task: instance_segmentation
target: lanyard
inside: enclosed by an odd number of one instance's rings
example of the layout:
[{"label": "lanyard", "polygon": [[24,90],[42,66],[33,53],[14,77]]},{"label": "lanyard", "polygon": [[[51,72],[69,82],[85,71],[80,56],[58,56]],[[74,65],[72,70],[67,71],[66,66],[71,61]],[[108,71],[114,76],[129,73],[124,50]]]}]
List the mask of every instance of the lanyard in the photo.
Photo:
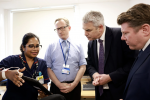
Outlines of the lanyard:
[{"label": "lanyard", "polygon": [[61,48],[63,56],[65,63],[66,66],[69,54],[70,48],[70,43],[69,46],[68,55],[66,61],[65,59],[65,55],[63,51],[62,46],[60,40],[59,41]]},{"label": "lanyard", "polygon": [[[34,74],[33,72],[33,76],[27,69],[27,67],[26,70],[29,74],[30,74],[32,78],[35,78],[37,67],[38,69],[38,61],[34,63],[36,63],[36,68]],[[25,61],[24,61],[22,56],[20,54],[19,57],[21,60],[24,67],[26,67],[25,65]]]}]

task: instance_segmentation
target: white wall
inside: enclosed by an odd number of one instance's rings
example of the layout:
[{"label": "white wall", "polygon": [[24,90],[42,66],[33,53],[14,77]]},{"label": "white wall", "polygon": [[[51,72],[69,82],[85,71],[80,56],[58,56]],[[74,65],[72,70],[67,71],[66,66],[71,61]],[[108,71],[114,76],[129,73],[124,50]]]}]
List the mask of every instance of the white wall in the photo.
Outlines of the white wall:
[{"label": "white wall", "polygon": [[130,7],[131,7],[136,4],[141,3],[143,3],[150,4],[150,0],[130,0]]},{"label": "white wall", "polygon": [[11,15],[10,10],[5,9],[4,12],[4,26],[5,40],[5,56],[8,56],[13,54],[12,51],[13,46],[12,43],[13,43],[12,36],[12,29],[11,25],[12,27],[11,19]]},{"label": "white wall", "polygon": [[45,52],[49,44],[50,43],[54,41],[58,40],[58,37],[56,32],[54,32],[55,26],[54,27],[54,22],[56,18],[65,17],[67,17],[72,23],[74,13],[74,9],[72,8],[67,8],[67,9],[43,10],[34,11],[22,12],[17,12],[13,14],[13,48],[13,54],[19,54],[21,53],[19,47],[20,49],[21,41],[22,43],[22,38],[26,33],[31,32],[37,35],[40,39],[40,43],[42,46],[42,48],[39,53],[38,57],[43,58],[44,58]]},{"label": "white wall", "polygon": [[1,60],[7,56],[12,54],[12,38],[11,29],[10,24],[11,26],[10,19],[10,10],[8,10],[0,8],[0,60]]},{"label": "white wall", "polygon": [[4,11],[1,7],[0,10],[0,60],[5,57],[5,40],[4,27]]}]

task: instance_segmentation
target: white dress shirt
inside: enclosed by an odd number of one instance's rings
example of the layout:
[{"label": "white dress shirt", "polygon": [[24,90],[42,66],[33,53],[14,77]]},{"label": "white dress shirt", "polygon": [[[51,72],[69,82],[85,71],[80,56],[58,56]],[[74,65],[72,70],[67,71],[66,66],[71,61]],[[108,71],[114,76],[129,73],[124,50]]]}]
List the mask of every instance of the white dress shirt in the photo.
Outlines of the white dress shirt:
[{"label": "white dress shirt", "polygon": [[150,43],[150,38],[146,43],[142,50],[144,51],[148,46]]},{"label": "white dress shirt", "polygon": [[[101,37],[100,38],[102,41],[103,39],[104,52],[105,54],[105,35],[106,27],[104,25],[104,31]],[[98,58],[99,60],[99,53],[100,43],[98,41],[100,39],[97,39],[97,50]],[[109,89],[109,88],[108,84],[104,84],[103,87],[103,89]],[[104,57],[104,59],[105,59],[105,58]]]}]

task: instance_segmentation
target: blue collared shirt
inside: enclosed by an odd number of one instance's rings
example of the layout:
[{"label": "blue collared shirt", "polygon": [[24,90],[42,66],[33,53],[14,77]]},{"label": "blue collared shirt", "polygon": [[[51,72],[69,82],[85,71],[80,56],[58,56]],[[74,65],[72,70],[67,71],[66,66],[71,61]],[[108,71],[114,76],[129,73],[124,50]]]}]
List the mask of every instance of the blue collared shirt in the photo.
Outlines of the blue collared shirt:
[{"label": "blue collared shirt", "polygon": [[48,67],[51,68],[60,82],[67,81],[72,81],[74,80],[81,65],[85,65],[87,64],[85,58],[82,46],[80,45],[82,44],[78,44],[70,40],[72,39],[68,38],[67,41],[69,42],[70,48],[68,58],[66,65],[69,65],[70,70],[70,74],[69,75],[63,74],[62,73],[63,64],[65,64],[65,63],[61,47],[61,44],[63,40],[61,39],[60,39],[57,41],[53,43],[52,43],[49,45],[44,58],[46,60],[47,64]]},{"label": "blue collared shirt", "polygon": [[[36,89],[31,85],[26,82],[24,83],[23,84],[21,87],[17,87],[13,82],[8,79],[7,84],[7,89],[4,95],[2,100],[37,100],[38,93],[37,89]],[[30,72],[24,71],[22,72],[24,76],[33,77],[31,76],[35,71],[37,72],[41,71],[43,76],[44,76],[44,83],[48,83],[49,82],[49,78],[47,72],[47,65],[45,61],[39,58],[35,57],[34,62],[30,70],[29,66],[26,62],[25,56],[23,55],[22,55],[25,62],[26,69]],[[12,67],[17,67],[22,68],[24,67],[20,58],[19,59],[19,55],[11,55],[13,56],[9,56],[4,59],[0,62],[0,68],[3,67],[7,68]],[[38,60],[38,67],[36,70],[36,63]]]}]

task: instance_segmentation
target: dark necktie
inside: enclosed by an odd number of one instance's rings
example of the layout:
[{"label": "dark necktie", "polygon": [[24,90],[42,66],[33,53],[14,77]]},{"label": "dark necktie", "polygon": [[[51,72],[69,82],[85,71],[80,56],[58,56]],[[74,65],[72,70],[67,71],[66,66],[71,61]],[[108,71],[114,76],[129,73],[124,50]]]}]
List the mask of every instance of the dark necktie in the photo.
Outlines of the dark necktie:
[{"label": "dark necktie", "polygon": [[[98,67],[99,73],[100,74],[104,74],[104,53],[103,40],[100,39],[98,40],[100,44],[99,53],[99,58],[98,65],[99,69]],[[99,90],[100,96],[101,96],[103,92],[103,85],[101,85],[99,86]]]}]

